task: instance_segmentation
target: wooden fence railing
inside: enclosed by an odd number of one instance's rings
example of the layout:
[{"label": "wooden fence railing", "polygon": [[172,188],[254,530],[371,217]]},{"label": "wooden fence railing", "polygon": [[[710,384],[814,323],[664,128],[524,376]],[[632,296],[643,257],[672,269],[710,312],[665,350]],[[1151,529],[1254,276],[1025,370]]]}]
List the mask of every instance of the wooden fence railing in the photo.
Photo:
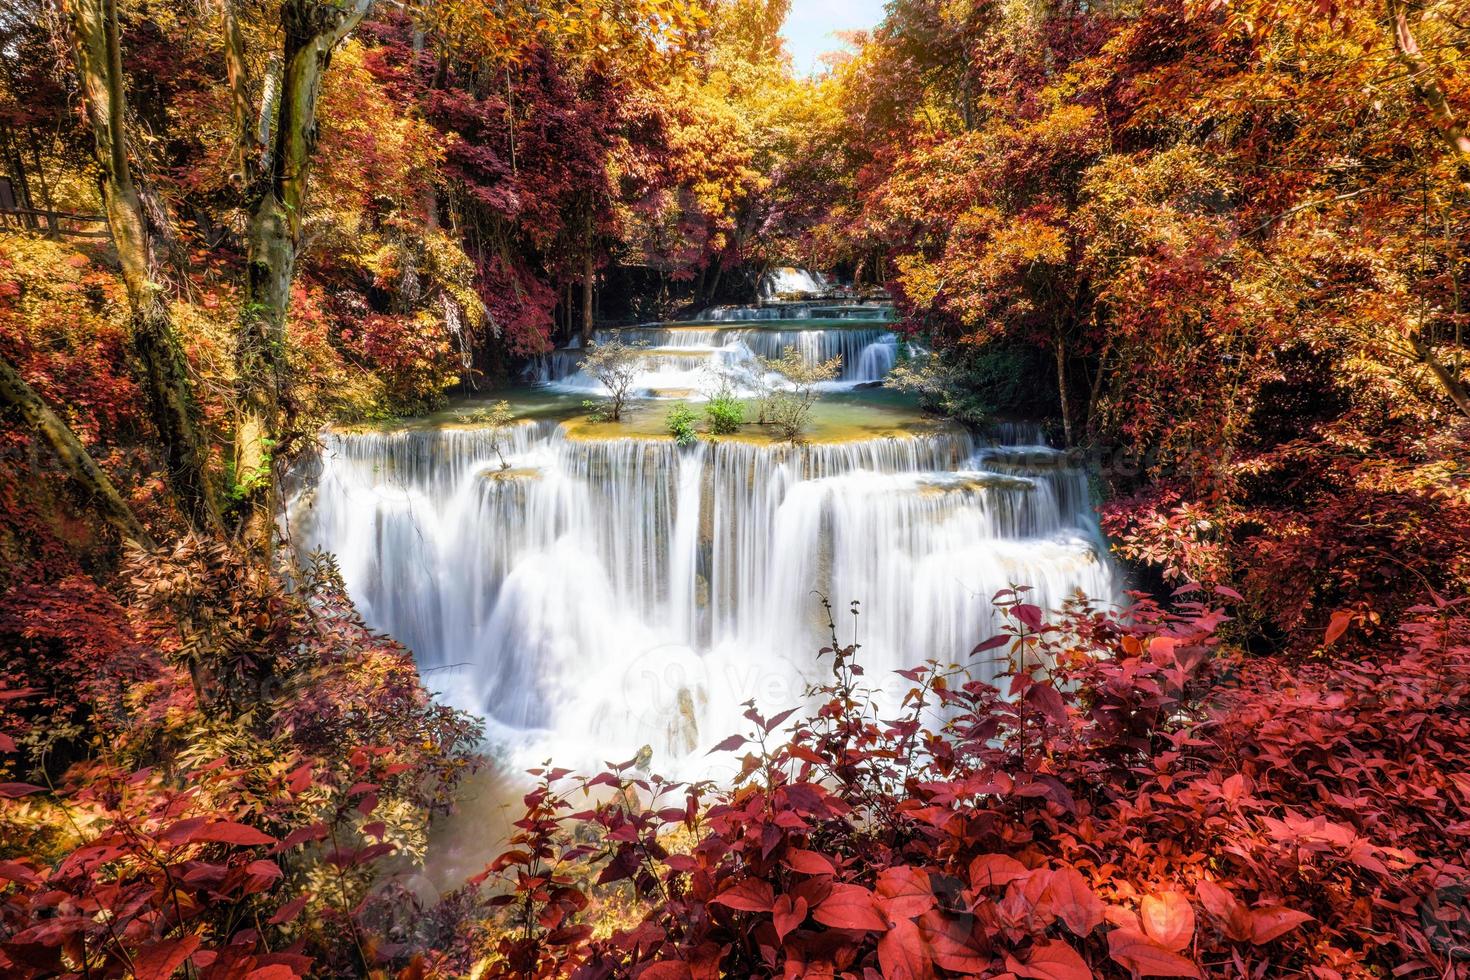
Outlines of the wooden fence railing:
[{"label": "wooden fence railing", "polygon": [[16,207],[12,208],[0,208],[0,231],[39,231],[51,238],[111,238],[105,216]]}]

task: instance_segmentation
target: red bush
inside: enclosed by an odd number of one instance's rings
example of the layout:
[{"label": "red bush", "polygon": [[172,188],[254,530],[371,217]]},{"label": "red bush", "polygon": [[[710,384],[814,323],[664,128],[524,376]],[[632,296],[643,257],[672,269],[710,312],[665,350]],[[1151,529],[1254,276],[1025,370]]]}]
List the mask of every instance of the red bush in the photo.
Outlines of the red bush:
[{"label": "red bush", "polygon": [[[1226,617],[1202,602],[1184,602],[1172,613],[1141,601],[1126,619],[1075,605],[1053,626],[1018,594],[1001,595],[1011,634],[976,651],[1005,647],[1012,666],[1001,690],[934,663],[903,673],[913,684],[897,717],[888,718],[867,691],[855,648],[825,649],[835,668],[814,712],[791,726],[792,711],[768,718],[751,708],[752,731],[720,746],[746,750],[742,778],[727,791],[640,778],[629,764],[582,783],[581,790],[612,789],[612,797],[582,813],[556,787],[566,772],[542,772],[515,842],[485,873],[508,887],[495,901],[507,910],[490,975],[669,978],[772,976],[1089,978],[1094,977],[1452,976],[1464,971],[1470,775],[1460,749],[1469,731],[1470,629],[1459,605],[1419,608],[1397,647],[1352,663],[1290,663],[1222,655],[1213,634]],[[624,881],[642,903],[637,926],[594,941],[584,910],[597,894],[576,871],[586,862],[599,869],[597,886]]]},{"label": "red bush", "polygon": [[[470,719],[430,699],[406,650],[368,629],[357,616],[332,565],[324,558],[294,569],[291,586],[225,544],[189,537],[162,551],[132,553],[123,571],[130,585],[126,606],[83,578],[8,594],[18,604],[0,615],[0,643],[25,644],[19,665],[0,670],[0,975],[20,978],[74,975],[165,979],[186,963],[201,980],[284,980],[295,975],[360,976],[396,955],[365,919],[385,859],[412,863],[415,827],[448,806],[458,782],[470,769],[479,731]],[[89,755],[54,779],[53,727],[70,724],[71,750]]]}]

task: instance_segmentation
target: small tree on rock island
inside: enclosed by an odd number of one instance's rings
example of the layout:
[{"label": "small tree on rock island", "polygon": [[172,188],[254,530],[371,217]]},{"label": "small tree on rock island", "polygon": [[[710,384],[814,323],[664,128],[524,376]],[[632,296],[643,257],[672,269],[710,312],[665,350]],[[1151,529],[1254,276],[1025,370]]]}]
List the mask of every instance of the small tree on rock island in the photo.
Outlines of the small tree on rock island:
[{"label": "small tree on rock island", "polygon": [[787,347],[779,359],[761,359],[761,364],[766,371],[784,380],[790,387],[769,386],[761,399],[760,410],[760,423],[773,425],[784,439],[796,441],[809,422],[812,409],[819,395],[817,384],[837,379],[841,371],[842,360],[841,356],[813,363],[806,360],[801,351],[794,347]]},{"label": "small tree on rock island", "polygon": [[460,424],[485,428],[490,433],[490,448],[498,456],[502,472],[509,469],[511,465],[505,456],[502,440],[510,428],[517,423],[517,418],[508,401],[502,400],[487,408],[478,408],[471,412],[459,414],[457,418]]},{"label": "small tree on rock island", "polygon": [[619,333],[615,331],[611,340],[605,343],[593,343],[582,363],[582,369],[606,388],[609,394],[608,400],[599,410],[599,415],[610,421],[619,421],[628,401],[641,361],[641,353],[637,347],[623,343]]}]

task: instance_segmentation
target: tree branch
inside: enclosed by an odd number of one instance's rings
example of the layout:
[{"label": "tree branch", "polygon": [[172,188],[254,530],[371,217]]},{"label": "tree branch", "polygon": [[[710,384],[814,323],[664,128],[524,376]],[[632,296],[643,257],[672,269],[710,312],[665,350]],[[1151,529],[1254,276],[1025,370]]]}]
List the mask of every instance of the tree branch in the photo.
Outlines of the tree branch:
[{"label": "tree branch", "polygon": [[1402,0],[1386,0],[1396,49],[1401,61],[1409,71],[1409,81],[1430,111],[1434,127],[1440,138],[1455,159],[1459,181],[1466,190],[1470,190],[1470,133],[1456,117],[1437,73],[1424,56],[1409,26],[1408,14]]}]

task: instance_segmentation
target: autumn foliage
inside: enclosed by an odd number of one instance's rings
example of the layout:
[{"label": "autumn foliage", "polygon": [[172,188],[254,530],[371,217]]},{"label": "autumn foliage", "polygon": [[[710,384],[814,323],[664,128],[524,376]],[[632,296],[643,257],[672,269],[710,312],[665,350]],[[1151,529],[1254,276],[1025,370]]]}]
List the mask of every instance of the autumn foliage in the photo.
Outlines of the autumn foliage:
[{"label": "autumn foliage", "polygon": [[[1463,2],[1390,0],[896,0],[816,78],[795,78],[780,48],[785,0],[456,0],[374,5],[328,52],[308,139],[311,163],[268,380],[242,352],[252,256],[249,231],[281,106],[283,36],[293,11],[336,17],[351,5],[297,0],[210,3],[17,0],[0,8],[0,164],[19,209],[0,224],[0,363],[48,408],[136,521],[120,528],[7,388],[0,409],[0,975],[239,980],[368,975],[700,979],[723,976],[1104,978],[1435,978],[1470,976],[1470,713],[1470,395],[1466,395],[1470,76]],[[425,862],[430,826],[481,758],[478,726],[430,698],[407,651],[363,625],[327,556],[296,555],[270,508],[321,426],[418,414],[503,381],[596,322],[648,319],[751,298],[770,267],[798,262],[893,296],[908,345],[898,375],[932,410],[971,426],[1036,415],[1094,476],[1103,531],[1140,592],[1130,610],[1037,609],[1022,586],[996,597],[1009,629],[962,664],[925,663],[893,680],[863,673],[864,651],[834,642],[819,655],[832,674],[804,705],[749,705],[749,728],[719,745],[740,767],[728,784],[673,785],[628,763],[591,777],[546,766],[508,849],[469,885],[442,897],[408,893],[390,879]],[[124,133],[117,154],[100,153],[76,38],[78,11],[111,12]],[[144,344],[150,326],[178,348],[177,414],[197,430],[201,506],[183,499]],[[123,158],[143,218],[147,288],[138,297],[99,178]],[[259,470],[236,455],[244,395],[267,391],[279,415]],[[1007,666],[997,686],[970,679],[977,661]]]},{"label": "autumn foliage", "polygon": [[[125,608],[89,583],[71,579],[46,592],[14,593],[0,627],[7,649],[17,653],[0,692],[0,753],[37,760],[37,784],[14,778],[0,784],[0,882],[0,963],[9,977],[50,977],[83,967],[95,976],[169,977],[187,962],[203,978],[357,975],[388,958],[378,933],[363,926],[385,860],[424,853],[428,816],[449,806],[454,787],[470,770],[477,729],[469,720],[427,699],[407,652],[367,630],[352,610],[329,563],[307,566],[293,594],[217,545],[185,540],[167,556],[137,555],[129,571],[132,602]],[[88,732],[108,739],[108,752],[83,756]]]},{"label": "autumn foliage", "polygon": [[[503,885],[504,932],[488,968],[493,976],[708,978],[725,976],[1012,977],[1057,980],[1116,977],[1456,975],[1465,947],[1465,820],[1470,811],[1470,783],[1456,749],[1467,724],[1462,698],[1470,657],[1464,610],[1450,604],[1417,609],[1391,651],[1350,664],[1243,659],[1218,646],[1219,595],[1187,594],[1168,612],[1143,600],[1125,618],[1075,605],[1053,624],[1015,592],[999,596],[1010,625],[1006,635],[975,650],[975,658],[1006,657],[1011,670],[995,688],[934,662],[902,674],[912,686],[897,705],[876,700],[855,647],[822,650],[833,671],[813,711],[747,712],[750,731],[719,746],[743,755],[741,774],[729,789],[670,784],[620,766],[590,780],[544,770],[511,848],[486,871]],[[594,933],[596,902],[614,884],[635,896],[644,912],[632,927]]]}]

